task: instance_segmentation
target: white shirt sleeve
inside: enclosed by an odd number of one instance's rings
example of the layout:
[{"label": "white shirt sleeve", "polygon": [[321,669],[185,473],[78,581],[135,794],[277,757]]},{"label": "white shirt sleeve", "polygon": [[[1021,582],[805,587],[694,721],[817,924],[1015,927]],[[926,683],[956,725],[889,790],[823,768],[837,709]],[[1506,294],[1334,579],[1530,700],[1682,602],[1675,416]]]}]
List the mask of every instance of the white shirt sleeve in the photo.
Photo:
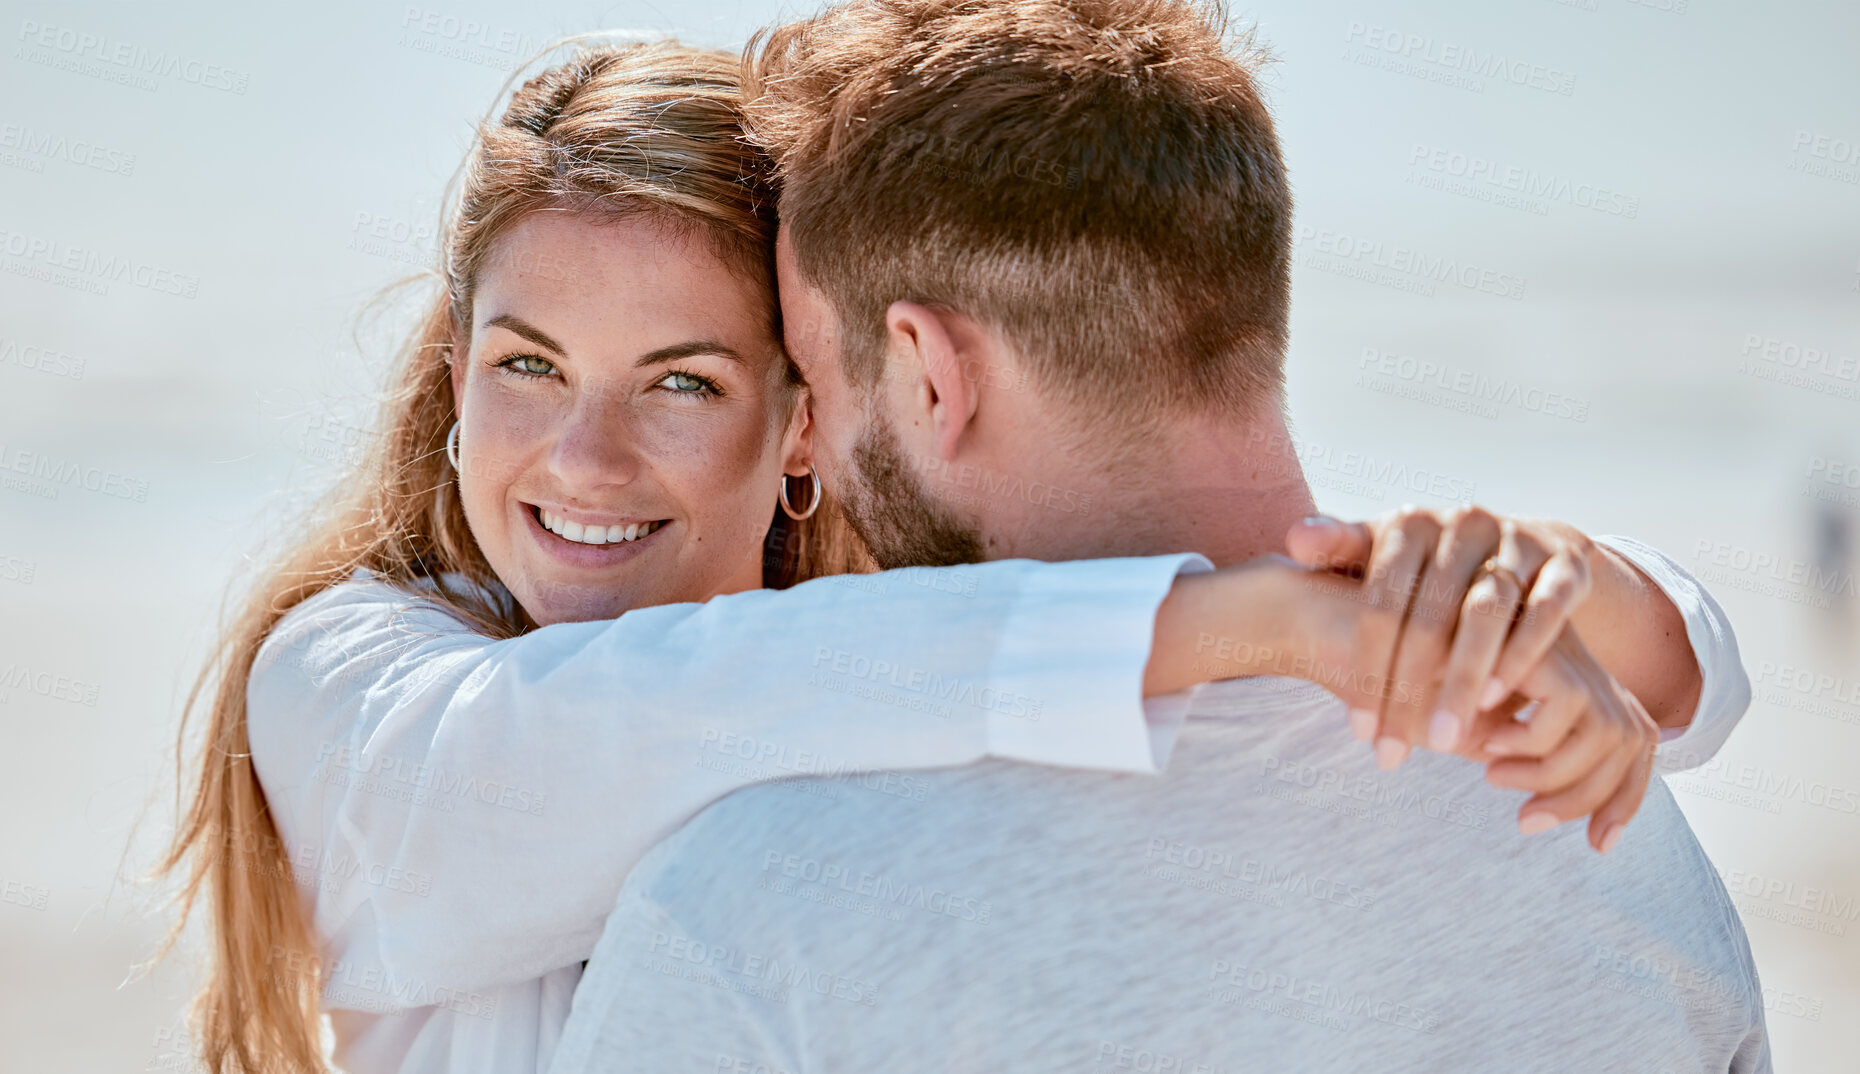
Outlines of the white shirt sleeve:
[{"label": "white shirt sleeve", "polygon": [[349,581],[302,603],[280,622],[257,654],[248,685],[248,734],[255,767],[327,957],[354,980],[360,966],[380,971],[356,1005],[415,1007],[541,975],[589,957],[626,875],[644,852],[707,804],[742,786],[786,776],[959,765],[987,756],[1132,772],[1158,771],[1140,695],[1157,609],[1179,571],[1208,568],[1199,555],[1051,563],[1021,560],[821,579],[779,592],[762,590],[630,612],[614,620],[547,626],[508,641],[475,635],[438,605],[378,581]]},{"label": "white shirt sleeve", "polygon": [[1683,615],[1689,640],[1702,677],[1699,705],[1686,727],[1663,729],[1655,758],[1655,772],[1668,775],[1698,767],[1717,753],[1749,707],[1752,695],[1750,682],[1741,662],[1734,632],[1723,610],[1699,581],[1669,557],[1645,544],[1626,537],[1606,536],[1595,540],[1618,553],[1652,580]]}]

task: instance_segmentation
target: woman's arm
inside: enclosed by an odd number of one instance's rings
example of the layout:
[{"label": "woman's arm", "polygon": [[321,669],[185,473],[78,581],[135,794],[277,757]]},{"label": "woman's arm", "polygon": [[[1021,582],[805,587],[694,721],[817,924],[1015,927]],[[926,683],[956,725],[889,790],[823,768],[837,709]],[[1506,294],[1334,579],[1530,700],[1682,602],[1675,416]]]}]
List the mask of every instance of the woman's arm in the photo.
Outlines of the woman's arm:
[{"label": "woman's arm", "polygon": [[1591,585],[1588,597],[1575,607],[1570,622],[1612,675],[1638,698],[1661,728],[1684,728],[1692,721],[1702,693],[1703,679],[1699,661],[1688,638],[1686,622],[1677,606],[1626,556],[1602,542],[1584,539]]},{"label": "woman's arm", "polygon": [[1311,572],[1286,558],[1272,554],[1218,570],[1180,576],[1158,609],[1153,645],[1144,679],[1145,697],[1175,693],[1206,682],[1260,675],[1278,675],[1316,680],[1322,672],[1314,657],[1323,647],[1318,635],[1325,630],[1335,633],[1359,606],[1347,594],[1331,589],[1318,590],[1307,584]]},{"label": "woman's arm", "polygon": [[[1609,664],[1603,653],[1623,653],[1643,643],[1628,624],[1656,633],[1658,655],[1646,658],[1679,664],[1669,674],[1654,667],[1652,682],[1678,683],[1682,692],[1647,707],[1661,729],[1654,770],[1667,774],[1700,766],[1716,754],[1749,708],[1752,690],[1729,618],[1704,585],[1671,558],[1641,542],[1618,536],[1602,536],[1594,539],[1595,554],[1612,562],[1594,567],[1596,575],[1611,574],[1616,580],[1597,588],[1603,602],[1598,605],[1593,597],[1578,608],[1572,623],[1604,666]],[[1658,689],[1650,682],[1621,682],[1639,698]]]},{"label": "woman's arm", "polygon": [[[1270,573],[1242,568],[1176,579],[1177,571],[1207,566],[1195,556],[1051,564],[1018,561],[816,580],[783,592],[760,591],[631,612],[614,621],[553,625],[501,642],[470,634],[438,606],[377,582],[350,583],[315,597],[284,618],[259,654],[248,687],[248,725],[254,763],[330,957],[434,988],[481,990],[572,964],[587,956],[627,872],[648,847],[711,801],[748,784],[785,777],[958,765],[986,756],[1144,772],[1157,768],[1141,709],[1142,684],[1168,691],[1225,674],[1215,645],[1200,670],[1176,662],[1203,637],[1242,639],[1256,624],[1233,611]],[[1169,659],[1145,676],[1158,630]]]}]

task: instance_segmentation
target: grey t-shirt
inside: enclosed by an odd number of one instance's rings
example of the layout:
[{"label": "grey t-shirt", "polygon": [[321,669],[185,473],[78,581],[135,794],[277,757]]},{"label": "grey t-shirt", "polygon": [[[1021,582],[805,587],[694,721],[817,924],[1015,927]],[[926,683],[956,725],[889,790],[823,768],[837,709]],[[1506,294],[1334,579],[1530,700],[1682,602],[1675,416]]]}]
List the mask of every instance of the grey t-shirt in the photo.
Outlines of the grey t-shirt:
[{"label": "grey t-shirt", "polygon": [[868,1071],[1401,1072],[1767,1072],[1770,1061],[1757,973],[1728,896],[1661,779],[1610,856],[1595,854],[1579,822],[1533,838],[1515,831],[1519,794],[1490,787],[1477,764],[1421,751],[1391,774],[1345,732],[1342,704],[1309,683],[1268,677],[1200,689],[1164,776],[1101,774],[988,762],[952,770],[786,781],[735,792],[650,853],[633,872],[579,989],[552,1070],[732,1074]]}]

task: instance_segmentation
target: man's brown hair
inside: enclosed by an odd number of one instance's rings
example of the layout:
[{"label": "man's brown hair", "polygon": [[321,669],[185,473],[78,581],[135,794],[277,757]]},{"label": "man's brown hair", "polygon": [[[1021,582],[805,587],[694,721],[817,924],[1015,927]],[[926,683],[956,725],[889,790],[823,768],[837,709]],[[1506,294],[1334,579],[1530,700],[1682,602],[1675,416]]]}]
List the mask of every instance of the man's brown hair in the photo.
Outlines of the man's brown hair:
[{"label": "man's brown hair", "polygon": [[1072,402],[1130,419],[1219,406],[1242,410],[1279,397],[1289,309],[1291,198],[1273,126],[1255,81],[1263,57],[1246,37],[1230,42],[1220,7],[1181,0],[852,0],[752,40],[746,53],[746,126],[771,159],[782,184],[780,207],[800,270],[826,293],[844,323],[843,360],[849,380],[870,385],[882,372],[886,308],[900,299],[962,311],[997,329],[1024,357],[1038,383]]}]

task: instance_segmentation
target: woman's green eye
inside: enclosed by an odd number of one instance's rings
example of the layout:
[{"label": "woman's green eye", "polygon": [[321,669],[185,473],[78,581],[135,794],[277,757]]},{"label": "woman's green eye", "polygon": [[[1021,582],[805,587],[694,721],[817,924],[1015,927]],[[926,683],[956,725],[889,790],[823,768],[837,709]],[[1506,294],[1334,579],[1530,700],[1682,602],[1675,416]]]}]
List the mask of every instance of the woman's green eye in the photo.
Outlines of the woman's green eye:
[{"label": "woman's green eye", "polygon": [[712,386],[705,380],[696,376],[680,372],[671,372],[659,382],[661,386],[665,386],[676,392],[685,393],[694,393],[710,390]]},{"label": "woman's green eye", "polygon": [[545,358],[535,355],[517,355],[507,360],[505,364],[513,368],[520,373],[537,376],[544,376],[554,373],[556,369],[552,362]]}]

